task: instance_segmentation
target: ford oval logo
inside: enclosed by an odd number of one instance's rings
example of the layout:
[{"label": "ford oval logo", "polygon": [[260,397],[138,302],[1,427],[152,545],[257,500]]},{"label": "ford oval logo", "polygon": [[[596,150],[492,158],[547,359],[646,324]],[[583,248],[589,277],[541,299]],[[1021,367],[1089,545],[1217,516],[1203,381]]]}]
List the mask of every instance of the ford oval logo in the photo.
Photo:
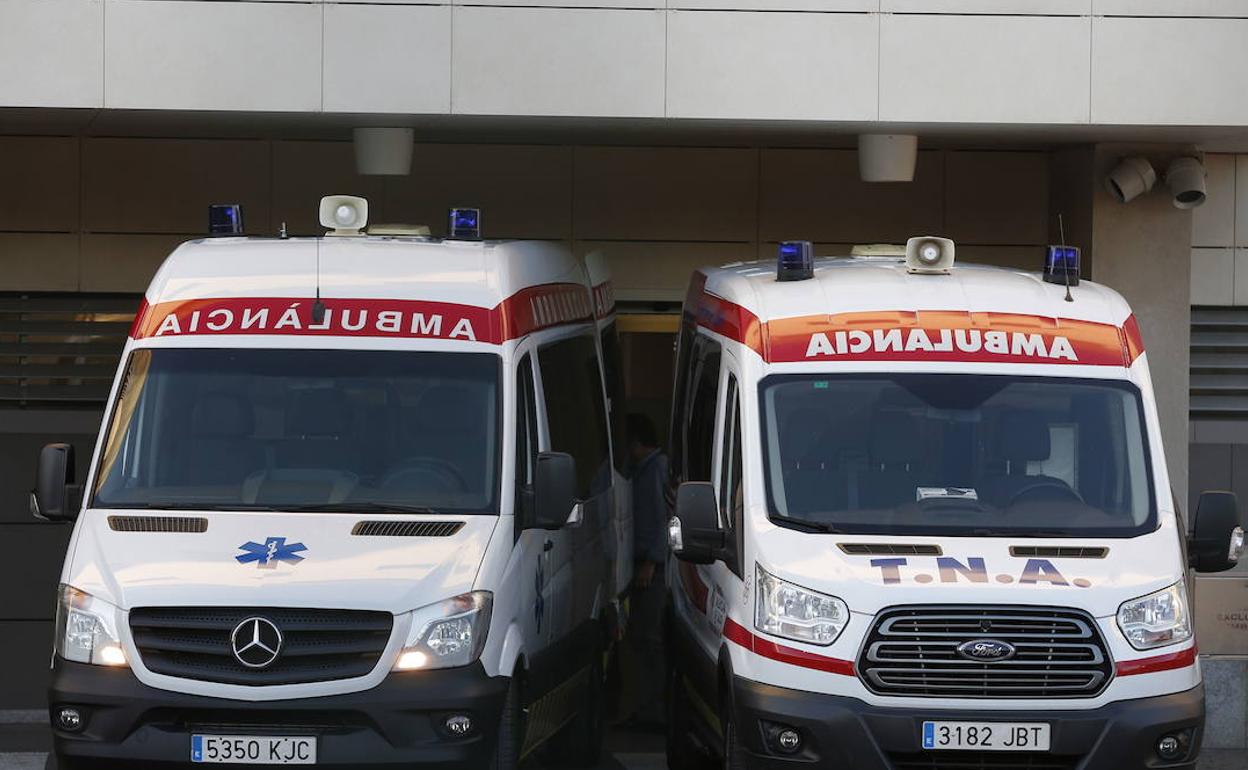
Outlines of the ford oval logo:
[{"label": "ford oval logo", "polygon": [[997,662],[1011,659],[1016,653],[1016,647],[1006,642],[990,639],[979,639],[966,642],[957,647],[958,654],[967,659],[984,662]]}]

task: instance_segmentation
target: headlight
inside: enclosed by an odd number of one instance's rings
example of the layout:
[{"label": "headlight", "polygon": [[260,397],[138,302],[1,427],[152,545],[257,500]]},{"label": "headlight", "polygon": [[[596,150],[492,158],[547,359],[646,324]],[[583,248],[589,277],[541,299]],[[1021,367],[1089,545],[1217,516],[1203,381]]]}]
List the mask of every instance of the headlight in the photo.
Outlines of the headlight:
[{"label": "headlight", "polygon": [[66,660],[82,663],[110,666],[127,666],[126,655],[120,643],[116,627],[119,612],[113,605],[68,585],[60,585],[55,636],[55,652]]},{"label": "headlight", "polygon": [[1144,650],[1183,642],[1193,636],[1184,583],[1180,582],[1159,592],[1126,602],[1119,609],[1117,617],[1118,625],[1129,642],[1136,650]]},{"label": "headlight", "polygon": [[830,645],[837,639],[848,621],[849,613],[846,603],[838,598],[809,590],[778,579],[760,567],[757,569],[756,628],[768,634],[822,646]]},{"label": "headlight", "polygon": [[470,665],[479,657],[487,636],[492,606],[492,593],[479,591],[465,594],[413,611],[411,633],[394,666],[394,670],[401,671],[446,668]]}]

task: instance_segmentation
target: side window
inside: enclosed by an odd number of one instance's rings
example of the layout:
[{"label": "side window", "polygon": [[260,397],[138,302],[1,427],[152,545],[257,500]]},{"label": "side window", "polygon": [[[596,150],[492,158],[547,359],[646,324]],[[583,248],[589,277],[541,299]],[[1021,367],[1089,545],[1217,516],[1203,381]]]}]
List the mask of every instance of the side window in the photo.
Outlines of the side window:
[{"label": "side window", "polygon": [[528,516],[528,493],[533,483],[538,445],[535,403],[535,391],[531,357],[527,353],[520,361],[517,371],[517,390],[515,448],[515,480],[516,485],[515,514],[523,518]]},{"label": "side window", "polygon": [[675,346],[675,361],[674,365],[675,377],[672,400],[672,417],[669,433],[669,472],[674,483],[686,480],[687,474],[684,460],[686,441],[685,431],[687,423],[687,391],[690,378],[690,368],[696,327],[692,320],[687,317],[682,320],[680,331]]},{"label": "side window", "polygon": [[707,337],[699,335],[695,339],[693,355],[694,370],[689,385],[685,447],[684,481],[712,481],[715,421],[722,350],[721,345]]},{"label": "side window", "polygon": [[596,346],[592,337],[580,336],[551,344],[538,350],[551,446],[552,451],[567,452],[576,460],[579,496],[586,500],[604,491],[611,482],[605,403]]},{"label": "side window", "polygon": [[740,432],[740,412],[736,378],[730,372],[726,388],[723,439],[721,457],[721,468],[719,498],[719,505],[725,525],[734,530],[739,529],[742,506],[741,492],[742,458]]}]

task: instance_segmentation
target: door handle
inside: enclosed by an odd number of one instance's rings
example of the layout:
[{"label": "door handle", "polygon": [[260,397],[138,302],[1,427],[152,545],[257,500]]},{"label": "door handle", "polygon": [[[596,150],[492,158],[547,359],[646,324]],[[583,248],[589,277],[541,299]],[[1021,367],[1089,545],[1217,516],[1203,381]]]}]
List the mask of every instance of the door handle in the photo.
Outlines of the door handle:
[{"label": "door handle", "polygon": [[544,544],[543,551],[544,553],[553,550],[554,544],[552,540],[546,540]]}]

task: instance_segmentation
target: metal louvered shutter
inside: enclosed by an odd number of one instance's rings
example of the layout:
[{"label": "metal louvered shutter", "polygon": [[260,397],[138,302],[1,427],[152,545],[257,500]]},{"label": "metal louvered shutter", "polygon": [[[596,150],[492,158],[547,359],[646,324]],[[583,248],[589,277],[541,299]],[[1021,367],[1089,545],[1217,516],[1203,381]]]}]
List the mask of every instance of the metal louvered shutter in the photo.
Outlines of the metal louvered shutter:
[{"label": "metal louvered shutter", "polygon": [[102,295],[0,294],[0,408],[39,406],[84,407],[98,408],[106,400],[126,337],[141,298],[131,295]]}]

